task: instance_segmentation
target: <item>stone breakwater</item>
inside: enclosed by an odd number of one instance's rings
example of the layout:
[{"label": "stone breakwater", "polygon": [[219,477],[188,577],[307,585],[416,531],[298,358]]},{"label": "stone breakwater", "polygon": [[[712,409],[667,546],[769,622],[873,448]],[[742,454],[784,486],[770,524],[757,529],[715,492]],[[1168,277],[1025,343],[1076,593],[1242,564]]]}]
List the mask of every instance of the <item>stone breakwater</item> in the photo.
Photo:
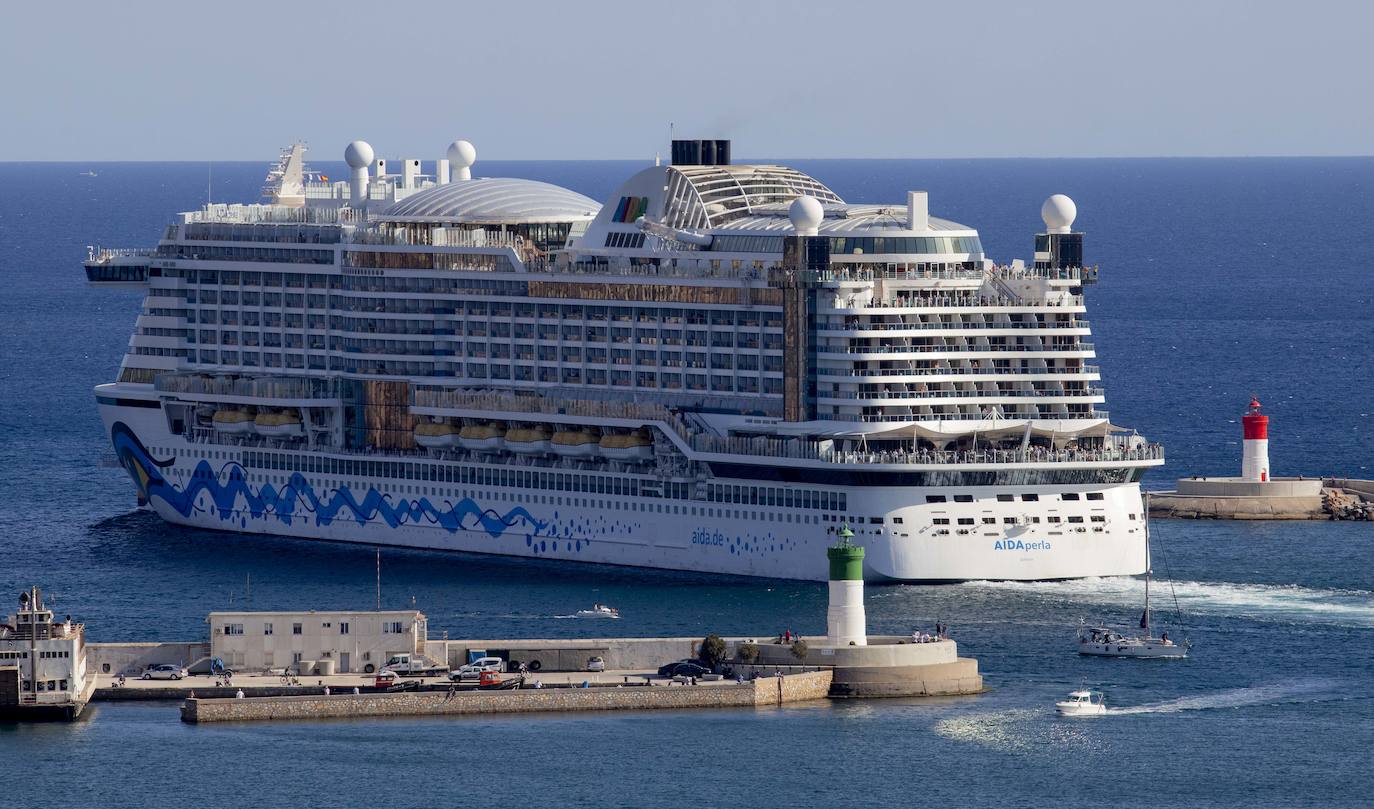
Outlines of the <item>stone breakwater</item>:
[{"label": "stone breakwater", "polygon": [[537,689],[489,692],[413,692],[243,698],[188,698],[181,707],[181,720],[188,723],[448,715],[470,715],[544,712],[759,707],[822,699],[830,693],[833,672],[823,670],[728,684]]}]

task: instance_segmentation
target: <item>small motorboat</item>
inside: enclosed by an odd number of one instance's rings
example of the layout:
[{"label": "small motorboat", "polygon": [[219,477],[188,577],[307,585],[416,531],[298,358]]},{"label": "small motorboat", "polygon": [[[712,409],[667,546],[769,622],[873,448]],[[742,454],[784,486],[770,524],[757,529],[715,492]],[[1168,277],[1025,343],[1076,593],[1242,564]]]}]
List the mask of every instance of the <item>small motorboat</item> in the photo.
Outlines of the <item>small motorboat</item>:
[{"label": "small motorboat", "polygon": [[480,674],[477,686],[477,690],[518,690],[524,685],[524,675],[509,679],[503,679],[497,672],[484,672]]},{"label": "small motorboat", "polygon": [[579,617],[618,619],[621,617],[617,609],[599,603],[593,605],[592,609],[584,610],[580,610],[575,614]]},{"label": "small motorboat", "polygon": [[1101,691],[1076,690],[1068,694],[1067,698],[1055,703],[1058,714],[1065,716],[1094,716],[1106,714],[1105,698]]}]

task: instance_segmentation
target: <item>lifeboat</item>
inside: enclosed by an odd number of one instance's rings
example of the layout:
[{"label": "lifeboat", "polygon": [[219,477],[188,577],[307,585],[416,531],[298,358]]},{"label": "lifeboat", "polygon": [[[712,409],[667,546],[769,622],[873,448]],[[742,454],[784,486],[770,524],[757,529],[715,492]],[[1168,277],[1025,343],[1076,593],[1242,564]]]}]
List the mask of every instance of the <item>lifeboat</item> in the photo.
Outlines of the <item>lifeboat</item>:
[{"label": "lifeboat", "polygon": [[597,437],[590,430],[579,430],[577,431],[558,431],[554,433],[550,443],[552,451],[557,455],[564,457],[578,458],[593,457],[599,454],[600,448]]},{"label": "lifeboat", "polygon": [[551,445],[549,432],[544,427],[529,427],[525,428],[513,428],[507,431],[504,438],[505,448],[512,453],[524,455],[543,455],[549,453]]},{"label": "lifeboat", "polygon": [[423,422],[416,425],[414,429],[414,438],[417,445],[429,449],[439,449],[452,448],[458,445],[460,430],[456,425],[442,421]]},{"label": "lifeboat", "polygon": [[469,424],[460,429],[457,444],[468,451],[487,453],[498,453],[503,449],[504,443],[503,439],[505,432],[503,428],[493,423],[484,424]]},{"label": "lifeboat", "polygon": [[263,412],[258,414],[254,421],[256,432],[266,437],[275,438],[291,438],[303,436],[303,427],[301,417],[295,412],[283,410],[279,412]]},{"label": "lifeboat", "polygon": [[605,457],[612,460],[631,462],[646,462],[653,458],[652,437],[642,429],[628,434],[615,434],[603,436],[599,442],[600,453]]},{"label": "lifeboat", "polygon": [[228,434],[252,434],[255,430],[254,416],[246,409],[240,408],[238,409],[220,409],[214,413],[212,421],[214,428],[218,431]]}]

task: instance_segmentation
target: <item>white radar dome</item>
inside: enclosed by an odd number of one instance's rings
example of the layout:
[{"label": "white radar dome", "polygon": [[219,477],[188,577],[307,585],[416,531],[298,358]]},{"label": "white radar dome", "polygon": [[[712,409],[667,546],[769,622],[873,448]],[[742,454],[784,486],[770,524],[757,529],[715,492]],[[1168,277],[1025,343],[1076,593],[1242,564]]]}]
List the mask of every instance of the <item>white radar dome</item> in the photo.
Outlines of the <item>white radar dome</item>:
[{"label": "white radar dome", "polygon": [[819,227],[824,217],[824,211],[820,202],[814,197],[808,195],[796,198],[789,206],[788,215],[794,229],[800,235],[816,235]]},{"label": "white radar dome", "polygon": [[357,140],[350,143],[346,148],[344,158],[349,167],[355,169],[369,167],[374,159],[374,150],[366,141]]},{"label": "white radar dome", "polygon": [[1049,233],[1068,233],[1077,215],[1076,205],[1071,198],[1062,194],[1054,194],[1047,199],[1042,206],[1041,215]]},{"label": "white radar dome", "polygon": [[447,150],[447,156],[450,162],[454,167],[463,168],[471,167],[475,162],[476,158],[476,150],[474,145],[466,140],[458,140],[450,144]]}]

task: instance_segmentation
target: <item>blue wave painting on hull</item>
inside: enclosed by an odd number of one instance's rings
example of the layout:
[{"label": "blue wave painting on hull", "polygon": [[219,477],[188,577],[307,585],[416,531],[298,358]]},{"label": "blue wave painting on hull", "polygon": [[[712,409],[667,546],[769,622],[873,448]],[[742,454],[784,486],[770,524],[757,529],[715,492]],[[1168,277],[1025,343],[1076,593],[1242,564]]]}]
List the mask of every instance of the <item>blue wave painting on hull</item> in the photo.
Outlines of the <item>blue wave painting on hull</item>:
[{"label": "blue wave painting on hull", "polygon": [[206,460],[199,461],[185,489],[165,479],[161,470],[174,462],[155,460],[130,428],[120,421],[111,426],[112,440],[117,456],[145,499],[159,498],[185,518],[199,510],[195,502],[202,491],[209,494],[221,519],[232,520],[236,501],[241,495],[254,519],[271,515],[287,525],[304,515],[296,513],[299,505],[305,513],[314,515],[317,525],[327,526],[344,511],[361,525],[378,517],[392,528],[428,521],[453,533],[465,528],[478,526],[493,538],[497,538],[521,523],[537,534],[549,526],[548,522],[538,520],[519,505],[503,515],[481,507],[469,497],[440,508],[426,498],[390,503],[385,495],[370,487],[360,503],[348,487],[337,488],[327,500],[321,499],[302,475],[293,472],[288,483],[279,490],[266,483],[255,492],[248,484],[243,468],[237,464],[226,464],[225,483]]}]

